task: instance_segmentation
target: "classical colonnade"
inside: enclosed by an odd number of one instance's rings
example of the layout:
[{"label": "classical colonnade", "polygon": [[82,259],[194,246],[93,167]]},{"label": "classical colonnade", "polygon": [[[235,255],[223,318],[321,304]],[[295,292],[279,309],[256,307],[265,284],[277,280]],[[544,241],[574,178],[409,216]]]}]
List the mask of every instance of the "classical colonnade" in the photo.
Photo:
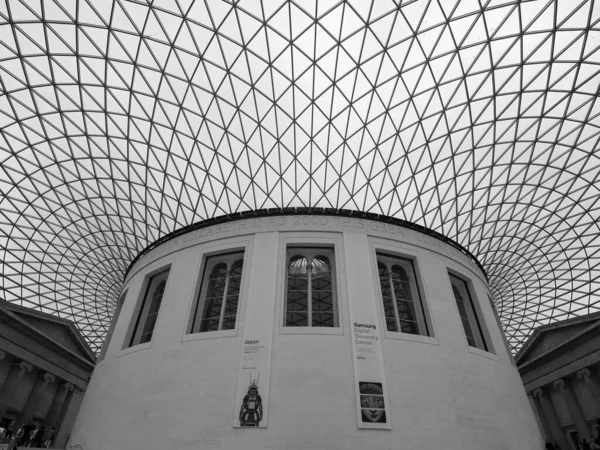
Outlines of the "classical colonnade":
[{"label": "classical colonnade", "polygon": [[529,398],[545,436],[549,440],[560,445],[562,449],[574,449],[574,439],[575,435],[580,441],[585,438],[589,442],[600,433],[600,380],[597,372],[594,368],[586,367],[568,376],[554,380],[548,384],[528,392]]},{"label": "classical colonnade", "polygon": [[[22,425],[33,419],[43,420],[46,431],[55,427],[55,437],[58,435],[76,389],[75,385],[68,381],[62,379],[55,374],[36,367],[30,362],[9,355],[4,351],[0,349],[0,363],[9,364],[10,369],[4,379],[0,378],[0,419],[4,417],[11,417],[15,411],[19,414],[14,418],[14,433]],[[42,403],[49,404],[43,417],[36,416]],[[16,411],[16,403],[23,404],[21,399],[26,398],[25,403]]]}]

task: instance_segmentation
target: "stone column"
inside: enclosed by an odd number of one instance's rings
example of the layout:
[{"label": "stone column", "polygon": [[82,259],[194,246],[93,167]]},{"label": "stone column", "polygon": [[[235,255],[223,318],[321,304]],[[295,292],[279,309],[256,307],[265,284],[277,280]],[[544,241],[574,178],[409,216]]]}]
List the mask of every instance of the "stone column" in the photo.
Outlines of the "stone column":
[{"label": "stone column", "polygon": [[[69,396],[68,394],[73,390],[74,386],[70,382],[65,382],[56,388],[57,389],[46,418],[46,428],[49,429],[54,426],[58,432],[58,422],[63,419],[60,417],[63,407]],[[55,436],[57,433],[55,431]]]},{"label": "stone column", "polygon": [[589,369],[585,368],[576,373],[577,380],[573,379],[571,385],[576,398],[580,405],[586,419],[588,421],[600,416],[600,403],[596,398],[592,387],[594,380]]},{"label": "stone column", "polygon": [[581,440],[585,438],[590,442],[591,436],[588,424],[586,423],[584,414],[571,387],[563,379],[559,379],[553,382],[554,388],[559,391],[567,406],[572,419],[579,435],[579,439]]},{"label": "stone column", "polygon": [[579,379],[583,380],[591,393],[593,398],[598,406],[600,407],[600,383],[598,379],[597,374],[591,372],[588,368],[584,368],[576,373]]},{"label": "stone column", "polygon": [[65,433],[61,433],[61,428],[70,405],[74,390],[74,385],[70,383],[66,383],[65,386],[66,393],[65,398],[58,412],[57,416],[56,421],[53,425],[55,428],[55,445],[57,442],[59,437]]},{"label": "stone column", "polygon": [[77,389],[73,389],[70,393],[68,404],[65,404],[64,413],[60,422],[56,429],[57,433],[55,436],[54,446],[58,448],[62,448],[66,447],[69,438],[74,426],[75,419],[80,408],[83,395],[83,393]]},{"label": "stone column", "polygon": [[561,448],[566,449],[570,448],[565,435],[561,427],[559,419],[551,399],[542,389],[537,389],[532,392],[534,396],[538,401],[550,431],[549,439],[555,444],[559,444]]},{"label": "stone column", "polygon": [[544,439],[551,439],[552,437],[551,431],[546,419],[543,414],[543,412],[540,407],[538,403],[532,394],[528,394],[528,399],[533,412],[537,423],[541,433]]},{"label": "stone column", "polygon": [[4,417],[9,407],[11,401],[13,397],[14,391],[18,386],[19,382],[23,377],[26,372],[31,372],[33,368],[32,364],[23,361],[13,366],[5,382],[0,390],[0,418]]},{"label": "stone column", "polygon": [[[0,374],[0,391],[1,393],[4,384],[7,380],[10,373],[10,369],[8,369],[8,372],[1,373]],[[7,354],[2,350],[0,350],[0,361],[2,361],[6,358]]]},{"label": "stone column", "polygon": [[19,419],[17,421],[18,424],[22,424],[26,423],[33,418],[42,397],[48,386],[48,384],[55,381],[54,375],[47,373],[40,373],[30,394],[24,407]]}]

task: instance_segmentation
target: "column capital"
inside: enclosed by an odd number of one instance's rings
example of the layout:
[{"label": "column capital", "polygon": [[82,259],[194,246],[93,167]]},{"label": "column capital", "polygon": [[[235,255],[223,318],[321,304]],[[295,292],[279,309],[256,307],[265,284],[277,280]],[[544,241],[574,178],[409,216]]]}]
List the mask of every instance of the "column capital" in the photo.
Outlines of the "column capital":
[{"label": "column capital", "polygon": [[45,381],[48,383],[53,383],[56,379],[54,375],[48,372],[45,372],[43,376]]},{"label": "column capital", "polygon": [[6,356],[6,352],[0,349],[0,361],[4,359]]},{"label": "column capital", "polygon": [[25,361],[21,361],[18,366],[20,370],[18,376],[17,374],[17,379],[20,379],[24,376],[25,372],[30,372],[34,369],[32,364]]},{"label": "column capital", "polygon": [[69,382],[65,382],[64,385],[63,385],[66,391],[73,391],[75,386],[71,383]]},{"label": "column capital", "polygon": [[560,390],[565,388],[565,381],[562,379],[558,379],[553,382],[553,386],[556,390]]},{"label": "column capital", "polygon": [[581,380],[582,380],[591,376],[591,373],[589,369],[587,368],[586,368],[579,370],[576,374],[577,378]]},{"label": "column capital", "polygon": [[544,394],[544,392],[542,388],[536,388],[532,393],[535,398],[541,398]]}]

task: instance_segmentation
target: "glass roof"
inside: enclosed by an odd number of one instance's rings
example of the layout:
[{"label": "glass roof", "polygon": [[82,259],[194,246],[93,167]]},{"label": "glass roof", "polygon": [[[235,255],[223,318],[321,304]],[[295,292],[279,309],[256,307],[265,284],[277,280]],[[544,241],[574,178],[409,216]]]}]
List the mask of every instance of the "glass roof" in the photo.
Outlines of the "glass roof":
[{"label": "glass roof", "polygon": [[185,225],[228,213],[265,208],[304,206],[351,209],[388,215],[431,228],[462,244],[485,265],[501,320],[514,351],[538,325],[600,310],[600,152],[597,145],[600,138],[600,2],[573,0],[506,1],[498,0],[337,1],[182,1],[0,0],[0,295],[7,300],[74,320],[94,350],[102,344],[128,264],[147,244]]}]

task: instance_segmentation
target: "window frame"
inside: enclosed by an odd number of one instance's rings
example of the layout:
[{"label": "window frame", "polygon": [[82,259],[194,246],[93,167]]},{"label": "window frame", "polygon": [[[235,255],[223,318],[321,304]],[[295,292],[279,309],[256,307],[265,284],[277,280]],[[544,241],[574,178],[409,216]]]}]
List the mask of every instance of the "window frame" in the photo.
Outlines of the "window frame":
[{"label": "window frame", "polygon": [[[122,351],[136,351],[151,347],[153,338],[159,321],[164,300],[168,292],[169,284],[171,278],[172,262],[161,266],[148,272],[144,277],[130,321],[123,345]],[[151,300],[148,302],[145,301],[149,292],[150,284],[154,277],[160,275],[166,271],[165,286],[158,311],[150,340],[145,342],[135,342],[137,337],[138,331],[140,340],[144,329],[151,304]]]},{"label": "window frame", "polygon": [[[332,247],[320,246],[299,246],[292,245],[286,246],[285,259],[285,284],[283,308],[283,328],[339,328],[341,325],[339,319],[339,314],[337,300],[337,293],[335,277],[335,253]],[[308,278],[307,297],[307,320],[309,325],[302,327],[287,326],[287,310],[288,304],[287,297],[288,293],[289,271],[289,264],[292,257],[297,255],[312,259],[318,256],[323,256],[329,259],[331,267],[331,283],[333,318],[333,326],[329,327],[325,327],[313,326],[311,323],[313,319],[312,302],[312,295],[313,291],[310,287],[312,283],[312,276]]]},{"label": "window frame", "polygon": [[[199,340],[232,337],[237,336],[240,325],[245,313],[246,301],[245,301],[249,283],[248,276],[253,250],[253,240],[226,239],[222,242],[217,243],[213,243],[209,246],[201,244],[198,250],[198,259],[193,273],[196,274],[196,280],[189,301],[186,319],[183,324],[181,342],[187,342]],[[215,256],[236,253],[243,253],[243,263],[235,329],[191,333],[197,307],[200,312],[202,305],[197,305],[200,297],[205,272],[206,262],[210,257]]]},{"label": "window frame", "polygon": [[[186,330],[186,335],[203,335],[217,333],[223,335],[227,335],[237,331],[239,324],[241,303],[247,262],[246,258],[247,254],[245,247],[244,248],[230,249],[221,252],[215,252],[203,255],[198,288],[194,290],[194,299],[191,312]],[[223,320],[226,302],[221,303],[219,330],[213,330],[201,331],[202,322],[205,311],[207,289],[208,291],[210,272],[219,264],[225,262],[229,268],[240,259],[242,260],[242,269],[240,277],[240,289],[238,295],[238,302],[236,310],[236,316],[234,328],[225,330],[221,328]]]},{"label": "window frame", "polygon": [[[383,336],[387,339],[408,341],[434,345],[440,345],[436,330],[434,318],[428,299],[432,298],[428,292],[426,283],[425,285],[419,258],[422,256],[419,251],[414,249],[410,243],[405,244],[401,242],[376,236],[369,236],[369,242],[375,303],[379,316],[380,329],[383,330]],[[424,317],[427,324],[429,335],[416,335],[407,333],[388,331],[383,306],[381,288],[378,273],[378,265],[377,254],[382,253],[394,257],[409,260],[413,266],[415,282],[418,287],[421,300],[421,305]]]},{"label": "window frame", "polygon": [[[291,232],[289,233],[280,233],[278,263],[277,287],[281,300],[276,302],[276,311],[280,335],[344,335],[346,326],[345,319],[347,314],[346,309],[347,297],[343,266],[344,257],[342,241],[337,234],[329,233],[319,233],[312,236],[306,232],[299,233]],[[331,250],[333,254],[330,261],[332,265],[332,285],[334,296],[334,310],[336,327],[295,327],[285,326],[287,305],[288,263],[288,248],[321,248]]]},{"label": "window frame", "polygon": [[[379,288],[378,292],[379,304],[381,308],[383,320],[383,329],[388,333],[427,337],[432,337],[432,331],[427,316],[422,288],[419,284],[414,258],[402,256],[385,251],[381,249],[375,249],[375,255],[376,269],[374,277]],[[412,293],[413,298],[412,302],[415,308],[416,318],[419,333],[414,334],[401,331],[399,315],[397,308],[397,302],[395,298],[395,294],[392,289],[395,317],[396,321],[397,331],[392,331],[388,330],[383,301],[383,293],[381,287],[381,281],[379,275],[379,265],[380,261],[385,264],[389,274],[392,266],[398,264],[405,270]]]},{"label": "window frame", "polygon": [[[462,273],[448,268],[449,293],[457,312],[463,337],[469,351],[475,353],[491,356],[495,358],[495,352],[491,337],[484,316],[479,297],[476,293],[475,287],[471,279]],[[452,281],[453,277],[463,282],[465,287],[468,299],[468,303],[467,316],[471,330],[479,330],[479,335],[474,337],[477,346],[472,346],[468,340],[466,331],[462,322],[462,318],[454,292],[453,287],[454,285]],[[469,316],[470,312],[475,322],[475,324]]]}]

